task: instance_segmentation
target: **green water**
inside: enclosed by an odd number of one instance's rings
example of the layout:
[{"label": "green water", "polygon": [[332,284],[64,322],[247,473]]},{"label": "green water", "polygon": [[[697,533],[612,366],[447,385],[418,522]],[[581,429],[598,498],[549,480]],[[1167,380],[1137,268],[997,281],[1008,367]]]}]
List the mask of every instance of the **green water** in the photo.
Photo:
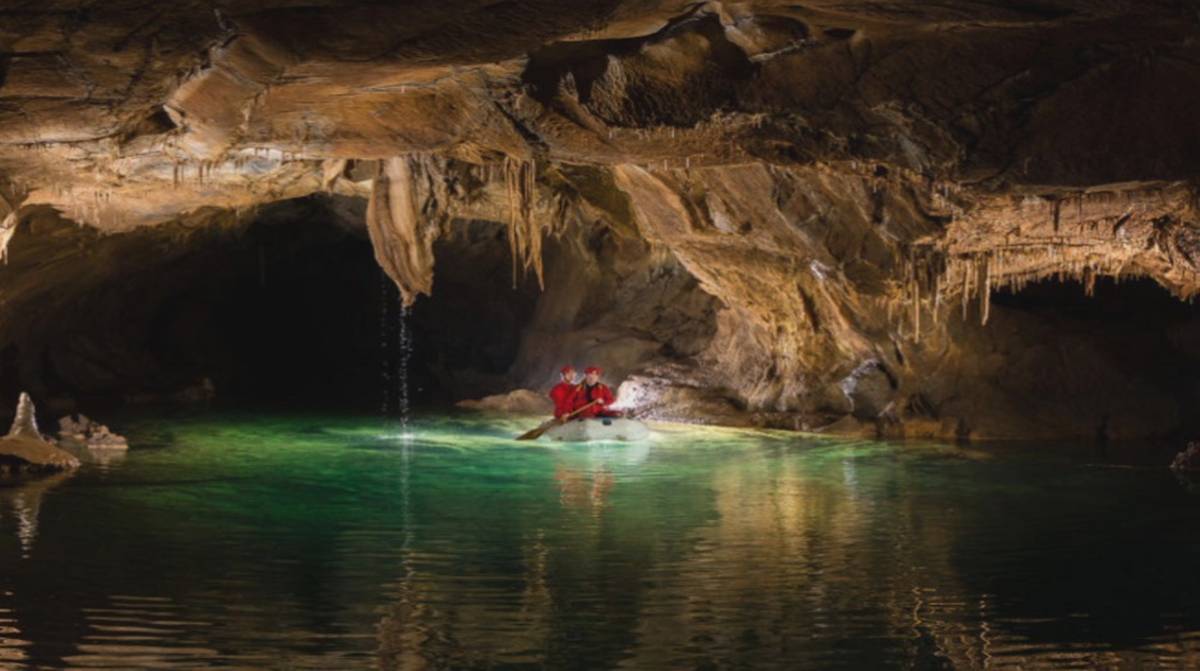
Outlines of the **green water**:
[{"label": "green water", "polygon": [[225,415],[185,419],[137,419],[118,424],[135,446],[124,458],[90,460],[74,477],[0,489],[0,667],[329,669],[520,668],[808,668],[1197,667],[1200,659],[1200,499],[1161,467],[1163,455],[1038,447],[966,448],[839,441],[785,434],[662,427],[649,444],[549,445],[508,441],[529,422],[446,417],[416,418],[409,437],[386,437],[378,419]]}]

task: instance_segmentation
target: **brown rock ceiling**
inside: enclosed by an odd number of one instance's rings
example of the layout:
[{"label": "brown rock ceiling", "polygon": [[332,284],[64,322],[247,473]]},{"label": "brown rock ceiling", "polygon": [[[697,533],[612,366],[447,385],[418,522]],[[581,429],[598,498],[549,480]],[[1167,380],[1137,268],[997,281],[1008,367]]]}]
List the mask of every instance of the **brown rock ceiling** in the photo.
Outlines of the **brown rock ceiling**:
[{"label": "brown rock ceiling", "polygon": [[[544,279],[542,244],[598,225],[620,240],[636,240],[688,271],[721,305],[711,343],[695,356],[629,359],[621,366],[675,405],[674,416],[712,416],[714,398],[753,423],[811,427],[854,411],[843,392],[872,370],[885,371],[884,429],[978,436],[1088,434],[1100,429],[1116,435],[1146,433],[1172,420],[1174,409],[1146,412],[1123,396],[1097,398],[1083,418],[1036,427],[986,381],[1006,364],[986,364],[978,323],[993,320],[990,291],[1046,278],[1149,277],[1182,299],[1200,292],[1196,179],[1200,137],[1200,11],[1187,0],[892,1],[686,2],[646,0],[372,3],[55,1],[5,3],[0,16],[0,167],[4,242],[24,215],[44,205],[106,233],[173,221],[211,207],[239,214],[266,203],[325,191],[369,200],[365,221],[379,261],[409,301],[438,290],[434,242],[465,220],[504,223],[518,270]],[[3,305],[20,304],[13,288],[0,288]],[[1126,407],[1128,430],[1111,413]]]}]

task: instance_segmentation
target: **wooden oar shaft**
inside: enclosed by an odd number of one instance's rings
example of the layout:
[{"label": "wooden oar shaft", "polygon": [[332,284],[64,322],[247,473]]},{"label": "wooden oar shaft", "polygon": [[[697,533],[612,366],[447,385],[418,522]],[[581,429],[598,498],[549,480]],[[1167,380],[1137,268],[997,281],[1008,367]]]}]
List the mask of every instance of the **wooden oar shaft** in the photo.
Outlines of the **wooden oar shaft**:
[{"label": "wooden oar shaft", "polygon": [[517,437],[517,440],[532,440],[539,437],[552,426],[562,421],[564,422],[573,418],[581,412],[591,406],[599,402],[599,398],[584,405],[565,416],[561,420],[557,418],[549,420],[538,427]]},{"label": "wooden oar shaft", "polygon": [[599,398],[588,403],[573,411],[564,417],[564,421],[571,419],[589,407],[599,402]]}]

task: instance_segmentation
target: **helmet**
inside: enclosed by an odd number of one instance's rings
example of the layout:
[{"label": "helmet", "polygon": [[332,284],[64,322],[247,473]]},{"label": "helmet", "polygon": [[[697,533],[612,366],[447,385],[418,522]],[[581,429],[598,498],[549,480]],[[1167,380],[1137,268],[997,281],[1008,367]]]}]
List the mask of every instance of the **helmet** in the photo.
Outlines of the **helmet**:
[{"label": "helmet", "polygon": [[560,371],[562,375],[566,375],[570,373],[574,373],[575,371],[574,367],[570,365],[566,365]]},{"label": "helmet", "polygon": [[590,366],[585,369],[585,374],[589,375],[594,373],[598,375],[603,373],[602,369],[596,366]]}]

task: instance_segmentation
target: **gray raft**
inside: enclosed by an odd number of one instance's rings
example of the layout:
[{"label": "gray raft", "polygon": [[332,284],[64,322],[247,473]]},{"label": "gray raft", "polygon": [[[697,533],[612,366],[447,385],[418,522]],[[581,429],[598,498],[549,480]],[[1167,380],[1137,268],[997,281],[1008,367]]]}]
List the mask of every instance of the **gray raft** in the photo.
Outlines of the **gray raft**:
[{"label": "gray raft", "polygon": [[575,420],[550,428],[543,435],[548,440],[566,442],[612,441],[640,441],[649,437],[650,431],[646,425],[637,420],[624,418],[590,418],[581,420]]}]

